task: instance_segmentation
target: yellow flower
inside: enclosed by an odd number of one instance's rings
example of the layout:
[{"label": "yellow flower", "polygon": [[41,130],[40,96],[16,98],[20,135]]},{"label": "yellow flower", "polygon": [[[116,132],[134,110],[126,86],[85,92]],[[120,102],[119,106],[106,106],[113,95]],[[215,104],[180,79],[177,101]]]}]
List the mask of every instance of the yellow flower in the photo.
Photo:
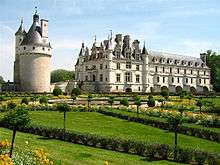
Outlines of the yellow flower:
[{"label": "yellow flower", "polygon": [[104,165],[109,165],[108,161],[106,161],[105,160]]}]

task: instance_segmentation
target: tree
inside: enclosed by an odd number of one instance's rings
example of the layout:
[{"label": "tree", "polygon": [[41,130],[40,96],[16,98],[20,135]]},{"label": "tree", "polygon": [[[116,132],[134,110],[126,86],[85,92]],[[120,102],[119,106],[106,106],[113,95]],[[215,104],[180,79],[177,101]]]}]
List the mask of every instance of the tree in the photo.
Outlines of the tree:
[{"label": "tree", "polygon": [[14,127],[13,128],[13,133],[11,146],[10,153],[10,158],[12,155],[13,147],[15,139],[16,133],[18,126],[21,126],[22,127],[27,125],[30,121],[30,117],[28,111],[21,109],[17,109],[15,110],[9,111],[3,118],[2,120],[6,125]]},{"label": "tree", "polygon": [[108,100],[108,102],[111,106],[111,110],[112,108],[112,106],[115,100],[115,97],[114,96],[110,96]]},{"label": "tree", "polygon": [[64,117],[63,115],[64,123],[64,132],[66,132],[66,113],[70,111],[71,111],[71,110],[70,106],[66,103],[58,103],[57,105],[57,109],[59,112],[63,112]]},{"label": "tree", "polygon": [[151,94],[148,98],[148,99],[147,103],[149,107],[154,107],[155,105],[155,100]]},{"label": "tree", "polygon": [[73,80],[75,78],[75,74],[74,71],[69,71],[61,69],[56,70],[52,71],[51,76],[51,83],[59,82],[63,82],[69,80]]},{"label": "tree", "polygon": [[134,103],[137,107],[137,116],[139,113],[139,108],[141,105],[141,97],[140,96],[136,96],[134,100]]},{"label": "tree", "polygon": [[55,87],[53,90],[53,95],[56,96],[62,95],[63,92],[62,91],[59,87]]},{"label": "tree", "polygon": [[128,107],[129,105],[128,98],[123,98],[120,102],[120,104],[125,106]]},{"label": "tree", "polygon": [[87,98],[88,104],[88,109],[90,109],[90,105],[93,97],[92,96],[90,93]]},{"label": "tree", "polygon": [[215,52],[212,51],[212,50],[207,50],[205,53],[201,53],[202,57],[203,55],[203,60],[206,61],[206,65],[211,69],[211,76],[210,74],[211,80],[211,84],[213,84],[213,89],[218,92],[220,92],[220,64],[219,66],[220,62],[220,55],[219,55]]},{"label": "tree", "polygon": [[6,83],[5,82],[2,76],[0,76],[0,84]]},{"label": "tree", "polygon": [[177,148],[178,132],[179,126],[182,122],[183,117],[181,116],[183,115],[179,114],[177,115],[170,115],[167,120],[169,124],[170,125],[172,130],[173,130],[175,134],[174,143],[174,159],[176,162],[177,158]]},{"label": "tree", "polygon": [[197,106],[201,109],[199,110],[200,112],[201,115],[201,112],[203,104],[201,97],[200,99],[196,101],[196,106]]},{"label": "tree", "polygon": [[169,90],[165,90],[165,89],[161,91],[161,95],[167,100],[169,97]]}]

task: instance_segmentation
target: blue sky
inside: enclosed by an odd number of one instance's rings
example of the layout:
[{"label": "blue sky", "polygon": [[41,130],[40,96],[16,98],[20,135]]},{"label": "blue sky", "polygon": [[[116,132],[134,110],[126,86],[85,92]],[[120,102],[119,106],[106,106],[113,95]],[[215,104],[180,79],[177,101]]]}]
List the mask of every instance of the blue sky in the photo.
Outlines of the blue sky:
[{"label": "blue sky", "polygon": [[0,0],[0,74],[7,80],[12,80],[13,74],[14,48],[14,34],[18,28],[21,17],[23,17],[25,29],[28,30],[32,22],[32,16],[34,12],[34,7],[38,5],[38,12],[41,18],[49,19],[49,38],[53,48],[53,54],[52,61],[53,69],[61,68],[73,70],[82,41],[87,45],[91,45],[94,40],[95,34],[99,42],[108,36],[110,30],[112,30],[114,35],[118,33],[126,34],[130,34],[133,39],[139,39],[142,44],[145,39],[148,49],[156,50],[187,55],[199,57],[199,53],[209,49],[220,52],[220,0],[127,0]]}]

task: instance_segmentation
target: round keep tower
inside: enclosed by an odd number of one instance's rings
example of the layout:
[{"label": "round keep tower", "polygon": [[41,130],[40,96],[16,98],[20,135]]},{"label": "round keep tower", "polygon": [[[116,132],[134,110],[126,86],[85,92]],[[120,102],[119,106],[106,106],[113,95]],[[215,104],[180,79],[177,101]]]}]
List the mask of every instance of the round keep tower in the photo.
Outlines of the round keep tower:
[{"label": "round keep tower", "polygon": [[51,61],[51,57],[52,55],[50,42],[48,40],[48,21],[43,19],[39,20],[39,16],[36,12],[33,16],[33,22],[28,32],[26,33],[22,33],[23,37],[20,37],[21,33],[17,32],[16,35],[16,50],[15,69],[14,73],[18,91],[25,92],[31,92],[35,93],[50,92],[50,83]]}]

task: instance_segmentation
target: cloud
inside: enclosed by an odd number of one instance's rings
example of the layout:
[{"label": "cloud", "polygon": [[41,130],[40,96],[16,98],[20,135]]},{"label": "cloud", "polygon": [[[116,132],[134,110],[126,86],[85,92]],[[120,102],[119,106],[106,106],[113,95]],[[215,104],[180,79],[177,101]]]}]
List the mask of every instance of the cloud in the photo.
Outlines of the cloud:
[{"label": "cloud", "polygon": [[66,39],[58,39],[54,40],[52,47],[53,45],[54,49],[70,49],[74,50],[72,49],[77,49],[81,48],[82,41],[78,40]]}]

